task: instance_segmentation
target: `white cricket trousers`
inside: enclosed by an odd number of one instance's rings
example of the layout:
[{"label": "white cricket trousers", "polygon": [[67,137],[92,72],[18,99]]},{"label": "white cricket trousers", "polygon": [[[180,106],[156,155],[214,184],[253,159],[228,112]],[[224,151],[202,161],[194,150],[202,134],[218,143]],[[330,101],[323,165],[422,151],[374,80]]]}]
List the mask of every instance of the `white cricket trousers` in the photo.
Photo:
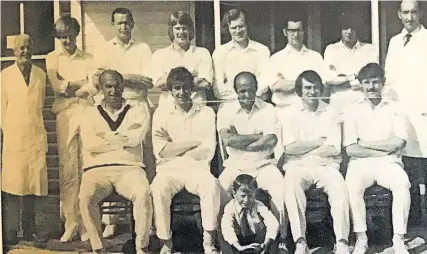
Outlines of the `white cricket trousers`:
[{"label": "white cricket trousers", "polygon": [[284,201],[284,196],[283,177],[281,173],[275,165],[269,164],[259,168],[255,170],[242,170],[235,168],[229,167],[225,168],[219,178],[219,181],[222,187],[224,188],[228,195],[221,200],[222,204],[227,204],[231,199],[232,185],[237,176],[243,174],[247,174],[253,176],[256,180],[259,188],[267,191],[271,197],[271,208],[272,212],[280,224],[280,235],[282,239],[286,238],[287,232],[288,223]]},{"label": "white cricket trousers", "polygon": [[176,194],[185,188],[189,192],[200,197],[201,216],[203,229],[206,231],[211,231],[216,230],[218,226],[217,219],[220,207],[220,187],[217,179],[210,173],[210,169],[205,161],[197,161],[188,157],[178,157],[156,167],[157,173],[151,185],[151,190],[154,208],[154,218],[158,239],[167,240],[172,237],[172,233],[170,229],[171,219],[170,205],[175,194]]},{"label": "white cricket trousers", "polygon": [[149,240],[149,231],[152,220],[152,203],[149,185],[145,172],[141,167],[135,166],[106,166],[104,167],[94,168],[87,171],[83,174],[79,197],[80,199],[80,208],[83,221],[90,239],[91,245],[93,250],[102,249],[103,247],[102,241],[101,220],[99,208],[99,203],[113,192],[114,189],[120,195],[133,202],[133,214],[135,222],[136,244],[136,249],[142,249],[148,246]]},{"label": "white cricket trousers", "polygon": [[349,200],[347,188],[344,180],[341,174],[337,168],[331,167],[307,165],[302,166],[298,165],[287,167],[286,163],[284,166],[286,169],[284,180],[285,194],[285,203],[288,213],[293,238],[295,242],[300,238],[306,238],[306,218],[305,214],[307,206],[305,191],[309,189],[314,185],[318,188],[321,188],[327,194],[331,209],[331,213],[333,220],[333,226],[337,242],[342,239],[348,240],[350,227],[349,216]]},{"label": "white cricket trousers", "polygon": [[354,232],[364,232],[367,230],[366,219],[366,210],[364,198],[365,189],[371,186],[376,182],[377,184],[390,190],[393,196],[392,211],[392,215],[393,229],[395,234],[406,234],[407,230],[407,224],[410,206],[410,183],[407,175],[402,166],[397,163],[377,163],[373,161],[370,163],[351,162],[350,160],[346,177],[346,182],[349,192],[350,204],[353,221]]},{"label": "white cricket trousers", "polygon": [[58,151],[59,156],[60,196],[61,217],[64,216],[65,226],[65,230],[72,230],[76,226],[80,227],[80,234],[84,234],[84,228],[82,224],[79,210],[78,197],[82,173],[83,173],[82,167],[81,140],[78,132],[80,121],[80,117],[83,111],[83,106],[77,105],[66,109],[58,113],[56,119],[56,127]]}]

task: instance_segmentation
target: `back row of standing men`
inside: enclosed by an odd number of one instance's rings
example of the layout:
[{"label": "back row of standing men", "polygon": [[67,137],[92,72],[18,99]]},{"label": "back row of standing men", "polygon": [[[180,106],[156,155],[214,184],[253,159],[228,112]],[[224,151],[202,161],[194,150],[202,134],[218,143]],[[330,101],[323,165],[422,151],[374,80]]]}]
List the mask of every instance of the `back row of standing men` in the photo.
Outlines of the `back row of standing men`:
[{"label": "back row of standing men", "polygon": [[[226,169],[218,181],[227,190],[239,173],[253,174],[261,188],[269,190],[273,203],[272,211],[280,224],[280,249],[285,250],[286,222],[288,216],[299,253],[306,252],[303,190],[313,183],[324,188],[330,198],[337,239],[337,253],[345,253],[349,227],[347,202],[338,176],[328,177],[338,171],[325,170],[338,165],[340,145],[333,119],[361,103],[362,114],[353,115],[344,127],[344,145],[351,157],[360,158],[351,163],[356,169],[347,175],[351,206],[358,239],[355,249],[363,253],[367,245],[363,200],[359,193],[375,180],[393,191],[394,203],[395,247],[402,249],[410,200],[408,194],[409,183],[401,165],[399,152],[406,145],[409,163],[426,148],[425,123],[427,89],[423,85],[427,60],[427,33],[419,21],[422,12],[417,1],[404,1],[397,12],[404,25],[403,31],[391,40],[386,64],[387,82],[387,100],[381,100],[381,89],[385,80],[380,68],[370,64],[362,75],[358,70],[370,62],[377,62],[377,55],[372,45],[359,42],[350,22],[343,22],[341,41],[327,47],[324,61],[321,55],[303,46],[304,26],[300,18],[291,18],[283,30],[289,45],[271,57],[267,47],[248,38],[245,15],[237,10],[229,10],[224,17],[224,24],[233,39],[215,50],[212,59],[206,49],[191,45],[195,26],[188,13],[178,12],[171,15],[168,33],[172,42],[170,46],[156,51],[152,56],[149,45],[132,40],[133,17],[129,10],[120,7],[113,12],[111,21],[117,35],[93,56],[77,48],[75,42],[81,28],[75,19],[64,15],[55,25],[55,35],[61,42],[62,48],[49,54],[46,61],[48,78],[56,95],[53,110],[57,115],[57,132],[60,167],[61,211],[65,219],[65,233],[60,239],[65,242],[72,239],[79,230],[82,240],[90,239],[94,250],[102,249],[99,222],[94,208],[111,190],[111,183],[122,195],[134,198],[147,192],[148,183],[130,184],[140,177],[142,164],[140,141],[144,139],[150,120],[146,89],[155,86],[163,89],[158,108],[153,119],[153,142],[157,163],[157,175],[151,186],[154,204],[155,224],[159,238],[164,240],[164,253],[171,249],[169,205],[173,195],[183,188],[204,197],[201,201],[206,253],[214,253],[213,234],[217,227],[216,218],[219,209],[218,186],[208,169],[215,145],[215,114],[201,103],[206,99],[206,90],[213,86],[215,96],[222,101],[218,114],[217,128],[229,157],[224,163]],[[34,196],[47,195],[47,176],[45,164],[46,138],[40,110],[44,99],[44,73],[31,63],[31,40],[25,36],[18,36],[15,45],[16,64],[2,72],[2,126],[4,138],[2,191],[13,195],[24,196],[24,213],[27,218],[33,218]],[[137,247],[140,252],[148,245],[149,201],[143,198],[135,205],[138,237]],[[340,91],[332,95],[328,114],[323,114],[323,103],[319,101],[322,82]],[[281,183],[273,184],[281,176],[270,156],[275,148],[276,158],[286,154],[285,192]],[[387,106],[397,96],[414,129],[408,138],[405,122],[396,111],[394,104]],[[358,78],[366,81],[364,90],[369,97],[380,97],[367,104],[358,90]],[[34,222],[30,220],[24,227],[24,237],[33,238]],[[256,98],[255,94],[261,98],[270,89],[275,107]],[[115,221],[106,221],[105,237],[114,230]],[[79,188],[84,226],[79,222],[78,205]],[[315,163],[319,171],[289,170],[294,167],[307,169]],[[83,168],[87,170],[82,181],[97,181],[80,185]],[[122,165],[132,165],[124,178]],[[372,170],[377,162],[386,173]],[[83,140],[83,167],[79,158]],[[295,185],[296,179],[303,180],[301,186]],[[390,170],[381,163],[393,165]],[[180,65],[185,68],[170,70]],[[93,186],[104,186],[101,191]],[[110,68],[119,72],[104,71]],[[402,66],[399,59],[406,59]],[[187,87],[190,81],[195,87]],[[361,175],[367,177],[355,181]],[[120,87],[124,83],[123,95]]]}]

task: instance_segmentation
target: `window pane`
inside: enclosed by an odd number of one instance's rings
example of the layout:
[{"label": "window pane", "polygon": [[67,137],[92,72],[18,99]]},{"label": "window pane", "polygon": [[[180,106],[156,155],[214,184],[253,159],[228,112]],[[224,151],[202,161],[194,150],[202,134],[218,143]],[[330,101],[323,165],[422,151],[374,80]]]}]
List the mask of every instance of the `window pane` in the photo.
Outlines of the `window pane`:
[{"label": "window pane", "polygon": [[24,4],[24,18],[25,28],[24,26],[25,33],[29,34],[32,38],[34,43],[33,55],[44,55],[48,53],[54,49],[54,39],[52,35],[52,31],[54,22],[53,18],[54,16],[54,12],[53,1],[25,1]]},{"label": "window pane", "polygon": [[7,49],[7,36],[20,34],[19,7],[20,2],[2,1],[1,6],[1,57],[9,56],[13,56],[13,49]]}]

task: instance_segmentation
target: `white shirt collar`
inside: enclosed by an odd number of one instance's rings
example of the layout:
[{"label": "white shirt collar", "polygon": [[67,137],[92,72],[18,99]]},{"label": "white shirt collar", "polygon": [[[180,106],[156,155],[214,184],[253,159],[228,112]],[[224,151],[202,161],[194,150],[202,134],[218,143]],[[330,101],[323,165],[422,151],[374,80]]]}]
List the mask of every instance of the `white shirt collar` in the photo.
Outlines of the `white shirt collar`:
[{"label": "white shirt collar", "polygon": [[357,39],[355,46],[354,44],[353,48],[349,49],[344,43],[341,39],[339,42],[339,46],[346,49],[351,50],[356,50],[361,47],[362,43],[358,40]]},{"label": "white shirt collar", "polygon": [[[191,52],[194,53],[196,48],[193,44],[190,43],[190,45],[187,51],[186,50],[186,54],[187,52]],[[175,50],[174,45],[175,44],[171,43],[168,48],[170,48],[168,49],[174,52],[179,52]]]},{"label": "white shirt collar", "polygon": [[[111,41],[113,46],[117,46],[121,47],[121,43],[120,45],[119,40],[117,37],[114,37]],[[124,49],[128,49],[130,47],[134,44],[135,44],[135,42],[133,38],[130,39],[128,44],[124,45]]]},{"label": "white shirt collar", "polygon": [[99,105],[103,108],[105,112],[107,112],[110,116],[114,116],[120,114],[128,104],[127,100],[123,98],[123,102],[121,108],[118,110],[114,112],[114,113],[107,109],[109,108],[105,107],[104,108],[104,104],[103,99]]},{"label": "white shirt collar", "polygon": [[[421,23],[419,26],[420,27],[418,27],[411,32],[411,33],[409,34],[414,35],[418,33],[425,28],[424,27]],[[401,33],[403,36],[404,38],[408,33],[408,31],[404,28],[403,28]]]},{"label": "white shirt collar", "polygon": [[246,113],[246,112],[241,106],[239,102],[237,100],[237,103],[239,107],[237,113],[241,113],[243,112],[249,115],[253,115],[255,113],[263,107],[262,102],[259,100],[261,99],[255,98],[255,100],[251,110],[249,113]]},{"label": "white shirt collar", "polygon": [[[321,100],[319,100],[319,102],[317,110],[316,109],[315,113],[322,113],[326,111],[328,106],[328,104],[327,104]],[[301,99],[295,102],[295,107],[298,111],[309,112],[305,110],[302,100]]]},{"label": "white shirt collar", "polygon": [[303,45],[300,51],[298,51],[288,43],[284,49],[283,51],[287,54],[292,53],[298,53],[303,54],[308,52],[309,50],[303,43]]},{"label": "white shirt collar", "polygon": [[[245,50],[252,50],[257,51],[257,46],[256,42],[252,40],[249,38],[248,44],[246,48],[241,50],[247,51]],[[228,44],[229,46],[228,50],[236,49],[238,48],[236,44],[232,39]]]},{"label": "white shirt collar", "polygon": [[69,55],[65,52],[63,52],[65,51],[61,48],[57,50],[58,54],[58,56],[67,56],[71,59],[73,59],[77,57],[82,57],[84,54],[84,52],[78,48],[77,47],[74,53],[75,54]]},{"label": "white shirt collar", "polygon": [[187,118],[201,111],[202,107],[202,104],[197,104],[193,103],[192,108],[187,112],[185,112],[179,105],[178,106],[174,100],[173,106],[171,109],[171,114],[173,114],[184,115],[186,119]]}]

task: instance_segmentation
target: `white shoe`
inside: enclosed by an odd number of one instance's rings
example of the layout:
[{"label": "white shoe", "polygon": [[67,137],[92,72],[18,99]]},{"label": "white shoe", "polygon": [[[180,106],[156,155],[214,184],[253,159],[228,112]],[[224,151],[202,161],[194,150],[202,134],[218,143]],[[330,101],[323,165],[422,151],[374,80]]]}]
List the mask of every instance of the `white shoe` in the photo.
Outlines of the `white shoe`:
[{"label": "white shoe", "polygon": [[73,240],[77,235],[78,228],[77,225],[76,226],[68,228],[66,228],[64,233],[60,239],[60,242],[69,242]]},{"label": "white shoe", "polygon": [[89,234],[87,233],[85,233],[81,235],[80,238],[82,242],[86,242],[89,241]]},{"label": "white shoe", "polygon": [[349,248],[347,244],[342,242],[338,242],[335,247],[335,249],[334,253],[337,254],[350,254]]},{"label": "white shoe", "polygon": [[353,253],[354,254],[365,254],[368,248],[368,239],[363,237],[359,237],[356,241],[355,247]]},{"label": "white shoe", "polygon": [[409,254],[408,250],[407,250],[403,239],[399,237],[393,237],[393,245],[394,253],[397,254]]},{"label": "white shoe", "polygon": [[309,254],[309,249],[306,242],[300,242],[296,244],[296,247],[295,254]]},{"label": "white shoe", "polygon": [[116,225],[106,225],[106,226],[103,232],[103,238],[107,238],[112,237],[115,233],[116,229]]}]

